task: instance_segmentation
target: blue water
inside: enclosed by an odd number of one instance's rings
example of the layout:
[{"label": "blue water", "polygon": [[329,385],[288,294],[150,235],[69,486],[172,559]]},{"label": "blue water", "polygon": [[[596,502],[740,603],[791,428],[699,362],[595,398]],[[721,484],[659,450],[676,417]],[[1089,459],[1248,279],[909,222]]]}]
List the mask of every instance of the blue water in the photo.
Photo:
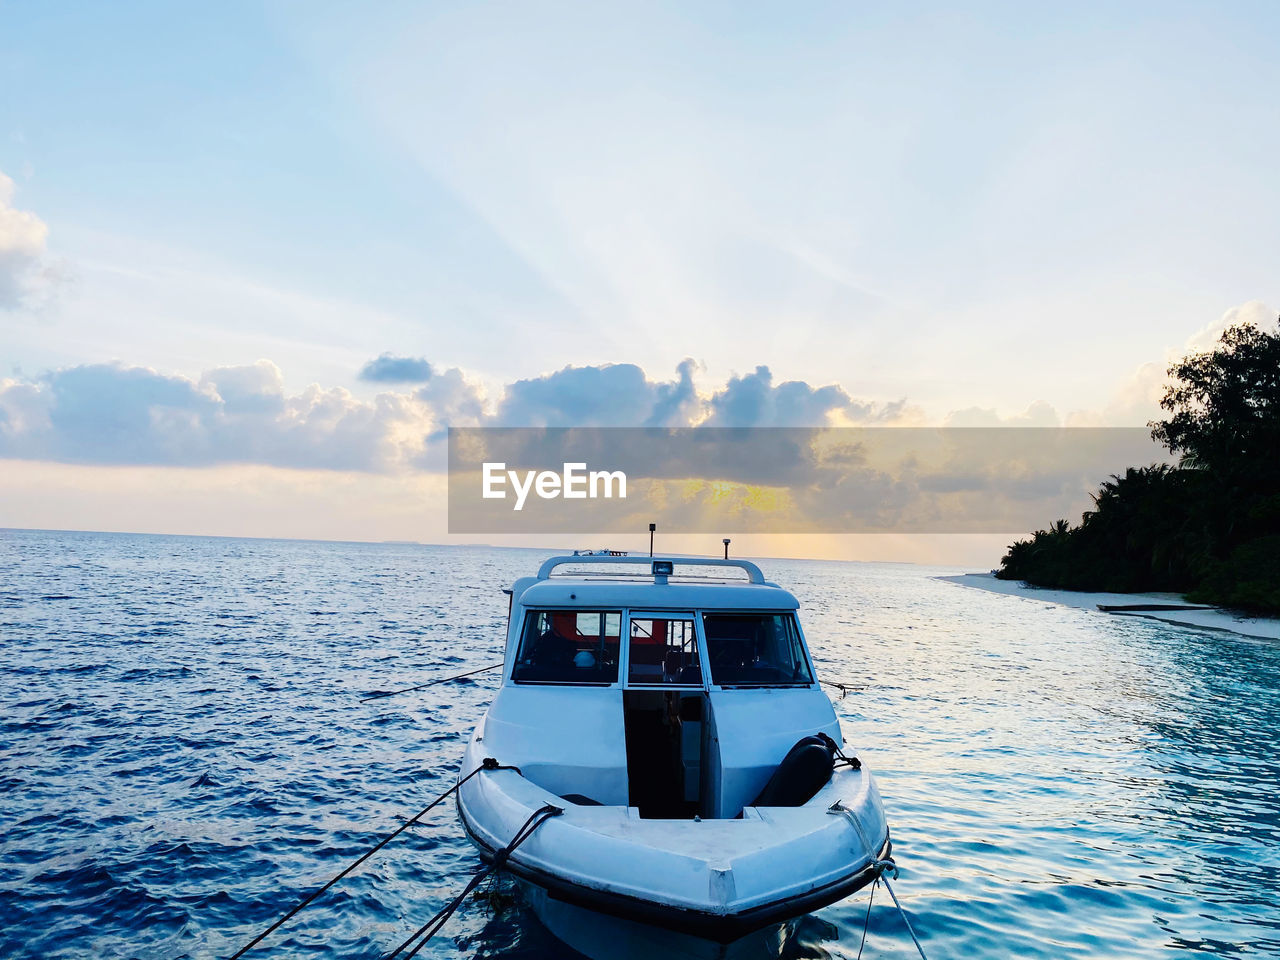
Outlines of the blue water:
[{"label": "blue water", "polygon": [[[0,531],[0,955],[7,957],[224,957],[452,781],[465,739],[493,693],[492,675],[369,704],[359,694],[413,683],[491,661],[505,621],[504,585],[535,568],[538,551]],[[848,738],[880,779],[902,873],[895,885],[931,957],[1176,957],[1187,951],[1280,957],[1280,645],[984,593],[930,579],[941,571],[912,566],[771,561],[765,571],[799,595],[810,643],[826,675],[869,687],[836,703]],[[446,804],[250,954],[379,957],[429,917],[478,864]],[[423,956],[574,956],[518,906],[468,902]],[[867,902],[865,892],[801,923],[789,957],[855,957]],[[915,951],[882,890],[875,900],[865,957],[912,957]]]}]

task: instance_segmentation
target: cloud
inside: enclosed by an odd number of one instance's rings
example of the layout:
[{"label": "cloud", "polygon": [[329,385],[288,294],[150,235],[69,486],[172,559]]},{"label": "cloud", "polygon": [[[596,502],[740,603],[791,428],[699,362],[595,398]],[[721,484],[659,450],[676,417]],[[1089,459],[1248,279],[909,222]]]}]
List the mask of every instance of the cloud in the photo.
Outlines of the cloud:
[{"label": "cloud", "polygon": [[27,305],[42,280],[52,276],[52,271],[44,263],[48,230],[47,225],[32,213],[13,208],[14,181],[0,171],[0,309],[16,309]]},{"label": "cloud", "polygon": [[649,380],[643,370],[635,364],[619,363],[565,368],[542,377],[520,380],[508,385],[490,425],[512,427],[601,426],[613,427],[685,425],[699,413],[699,402],[692,378],[694,362],[686,359],[677,367],[677,380],[658,382]]},{"label": "cloud", "polygon": [[1276,325],[1277,312],[1260,300],[1251,300],[1230,309],[1216,320],[1211,322],[1188,338],[1178,356],[1189,353],[1210,351],[1216,348],[1223,333],[1229,328],[1244,324],[1252,324],[1263,329],[1268,329]]},{"label": "cloud", "polygon": [[653,408],[644,422],[643,426],[679,426],[687,423],[699,415],[701,404],[692,376],[697,364],[690,358],[686,358],[677,366],[677,380],[657,385]]},{"label": "cloud", "polygon": [[436,468],[442,463],[439,442],[447,426],[565,427],[818,426],[884,422],[900,413],[902,403],[882,405],[854,400],[838,385],[815,387],[798,380],[774,385],[770,368],[762,366],[706,395],[697,390],[694,360],[682,360],[670,380],[651,380],[640,366],[622,363],[567,367],[549,374],[506,384],[495,406],[489,405],[481,388],[457,368],[437,369],[423,360],[383,355],[364,367],[375,377],[403,376],[429,368],[431,376],[405,392],[385,391],[366,401],[339,387],[310,386],[293,396],[285,392],[283,372],[269,360],[210,369],[194,379],[116,363],[82,365],[55,370],[39,378],[0,380],[0,457],[83,463],[196,466],[223,463],[365,471]]},{"label": "cloud", "polygon": [[371,402],[360,401],[343,389],[312,385],[293,397],[285,394],[280,370],[267,360],[252,365],[214,368],[197,381],[144,368],[109,364],[84,365],[57,370],[35,381],[0,381],[0,457],[79,463],[202,466],[220,463],[248,463],[295,468],[379,471],[392,469],[417,453],[432,425],[432,409],[409,396],[382,393]]},{"label": "cloud", "polygon": [[430,411],[431,418],[442,430],[449,426],[476,426],[481,424],[485,417],[484,398],[478,387],[466,379],[462,371],[455,367],[434,375],[429,382],[415,391],[413,397]]},{"label": "cloud", "polygon": [[722,427],[812,427],[829,425],[834,415],[846,423],[865,423],[892,419],[904,406],[905,400],[883,406],[853,399],[840,386],[833,384],[815,388],[803,381],[786,381],[774,387],[769,366],[759,365],[752,374],[732,377],[723,389],[713,394],[709,402],[710,416],[700,425]]},{"label": "cloud", "polygon": [[1166,350],[1165,360],[1142,363],[1119,385],[1102,409],[1073,411],[1064,419],[1067,427],[1122,426],[1142,425],[1166,417],[1166,412],[1158,405],[1169,383],[1168,368],[1184,356],[1214,350],[1225,329],[1248,322],[1267,330],[1274,329],[1278,312],[1261,301],[1252,300],[1231,308],[1186,339],[1180,347]]},{"label": "cloud", "polygon": [[586,426],[693,426],[728,427],[827,426],[834,421],[841,424],[883,422],[897,417],[906,401],[882,405],[854,399],[838,385],[814,387],[803,381],[787,381],[775,386],[769,366],[757,366],[753,373],[734,377],[707,398],[701,396],[693,379],[698,364],[687,358],[678,365],[675,380],[653,381],[638,365],[624,363],[593,366],[569,366],[542,377],[517,381],[507,386],[495,415],[488,420],[488,425],[509,427]]},{"label": "cloud", "polygon": [[[290,394],[280,368],[266,359],[252,364],[216,367],[192,378],[122,364],[89,364],[60,369],[31,380],[0,380],[0,458],[60,463],[173,468],[256,467],[352,474],[440,474],[444,465],[443,428],[448,425],[682,427],[686,430],[567,430],[554,463],[582,461],[626,470],[642,495],[626,508],[660,512],[673,523],[685,515],[713,528],[832,530],[1021,530],[1027,510],[1053,516],[1085,497],[1098,478],[1135,461],[1129,438],[1112,439],[1116,431],[1034,431],[1031,439],[1009,430],[825,430],[841,417],[881,422],[901,406],[856,401],[839,385],[814,386],[798,380],[775,384],[767,366],[733,378],[708,394],[696,390],[693,361],[682,362],[670,380],[653,380],[632,363],[573,367],[509,384],[490,412],[478,387],[456,368],[442,370],[408,392],[383,392],[364,400],[339,387],[310,386]],[[1034,404],[1020,417],[1002,419],[985,410],[958,411],[950,424],[1051,424],[1057,418],[1048,404]],[[517,447],[498,460],[533,465],[546,453],[540,431],[512,430]],[[1146,430],[1128,431],[1149,446]],[[713,428],[792,427],[754,431]]]},{"label": "cloud", "polygon": [[126,368],[109,365],[85,365],[53,373],[44,387],[51,430],[47,436],[34,438],[52,444],[56,459],[86,460],[91,462],[142,463],[198,461],[206,459],[203,423],[215,412],[216,398],[201,393],[196,384],[184,378],[165,376],[144,368]]},{"label": "cloud", "polygon": [[1039,400],[1029,405],[1023,413],[1002,417],[995,409],[989,408],[972,407],[950,412],[944,419],[942,426],[960,428],[991,427],[1034,427],[1053,428],[1061,425],[1060,419],[1054,407],[1045,401]]},{"label": "cloud", "polygon": [[379,383],[421,383],[430,381],[435,374],[431,364],[424,358],[396,357],[389,353],[384,353],[365,364],[358,374],[360,380]]},{"label": "cloud", "polygon": [[264,359],[247,366],[232,366],[217,368],[207,372],[201,377],[200,386],[203,391],[219,396],[223,403],[225,412],[230,415],[249,414],[278,414],[284,409],[283,374],[273,362]]}]

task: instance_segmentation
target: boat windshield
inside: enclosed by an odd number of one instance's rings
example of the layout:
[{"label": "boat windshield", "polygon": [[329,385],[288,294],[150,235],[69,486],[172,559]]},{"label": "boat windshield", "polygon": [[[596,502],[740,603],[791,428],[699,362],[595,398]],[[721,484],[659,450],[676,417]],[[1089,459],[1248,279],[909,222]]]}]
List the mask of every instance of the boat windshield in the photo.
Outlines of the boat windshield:
[{"label": "boat windshield", "polygon": [[686,685],[701,686],[702,680],[693,614],[639,615],[633,612],[630,618],[629,663],[628,680],[631,685]]},{"label": "boat windshield", "polygon": [[719,685],[768,686],[805,685],[812,683],[812,677],[794,617],[789,614],[708,614],[702,616],[712,682]]},{"label": "boat windshield", "polygon": [[621,611],[545,610],[530,612],[527,616],[511,680],[517,682],[612,684],[617,681],[621,618]]}]

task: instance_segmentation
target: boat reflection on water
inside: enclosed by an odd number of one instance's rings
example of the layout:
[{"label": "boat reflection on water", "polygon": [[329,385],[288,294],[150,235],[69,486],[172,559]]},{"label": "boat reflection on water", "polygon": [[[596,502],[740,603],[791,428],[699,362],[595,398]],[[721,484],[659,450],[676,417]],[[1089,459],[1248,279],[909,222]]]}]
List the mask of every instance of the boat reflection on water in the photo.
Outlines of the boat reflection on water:
[{"label": "boat reflection on water", "polygon": [[550,898],[543,889],[528,884],[524,891],[530,907],[547,928],[561,941],[592,960],[772,960],[800,956],[825,956],[825,953],[796,954],[798,919],[771,925],[727,944],[723,944],[656,927],[598,913]]},{"label": "boat reflection on water", "polygon": [[550,899],[542,889],[506,878],[500,880],[493,915],[479,932],[457,945],[476,951],[477,958],[518,957],[528,960],[570,960],[574,953],[595,960],[830,960],[835,955],[824,945],[839,940],[839,928],[815,915],[806,915],[766,927],[727,945],[613,917]]}]

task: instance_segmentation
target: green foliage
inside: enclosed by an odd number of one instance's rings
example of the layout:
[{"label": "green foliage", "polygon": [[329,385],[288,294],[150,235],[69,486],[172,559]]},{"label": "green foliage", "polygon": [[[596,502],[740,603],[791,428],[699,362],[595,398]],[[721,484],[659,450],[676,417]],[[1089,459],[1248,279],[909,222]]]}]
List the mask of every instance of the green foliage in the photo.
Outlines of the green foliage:
[{"label": "green foliage", "polygon": [[1151,423],[1153,437],[1173,452],[1181,454],[1185,465],[1215,472],[1218,476],[1251,476],[1262,470],[1273,474],[1280,445],[1280,335],[1267,333],[1249,323],[1226,329],[1215,350],[1186,357],[1167,371],[1175,379],[1160,403],[1171,415],[1167,420]]},{"label": "green foliage", "polygon": [[1259,611],[1280,611],[1280,545],[1280,536],[1265,536],[1245,542],[1233,550],[1227,559],[1213,564],[1200,584],[1188,594],[1189,600]]},{"label": "green foliage", "polygon": [[996,576],[1067,589],[1125,592],[1178,591],[1196,600],[1265,613],[1280,613],[1280,332],[1267,333],[1247,323],[1227,330],[1215,350],[1186,357],[1168,369],[1174,380],[1160,403],[1171,416],[1151,424],[1153,436],[1181,458],[1180,464],[1132,468],[1102,484],[1094,499],[1095,507],[1074,527],[1063,520],[1011,545]]}]

